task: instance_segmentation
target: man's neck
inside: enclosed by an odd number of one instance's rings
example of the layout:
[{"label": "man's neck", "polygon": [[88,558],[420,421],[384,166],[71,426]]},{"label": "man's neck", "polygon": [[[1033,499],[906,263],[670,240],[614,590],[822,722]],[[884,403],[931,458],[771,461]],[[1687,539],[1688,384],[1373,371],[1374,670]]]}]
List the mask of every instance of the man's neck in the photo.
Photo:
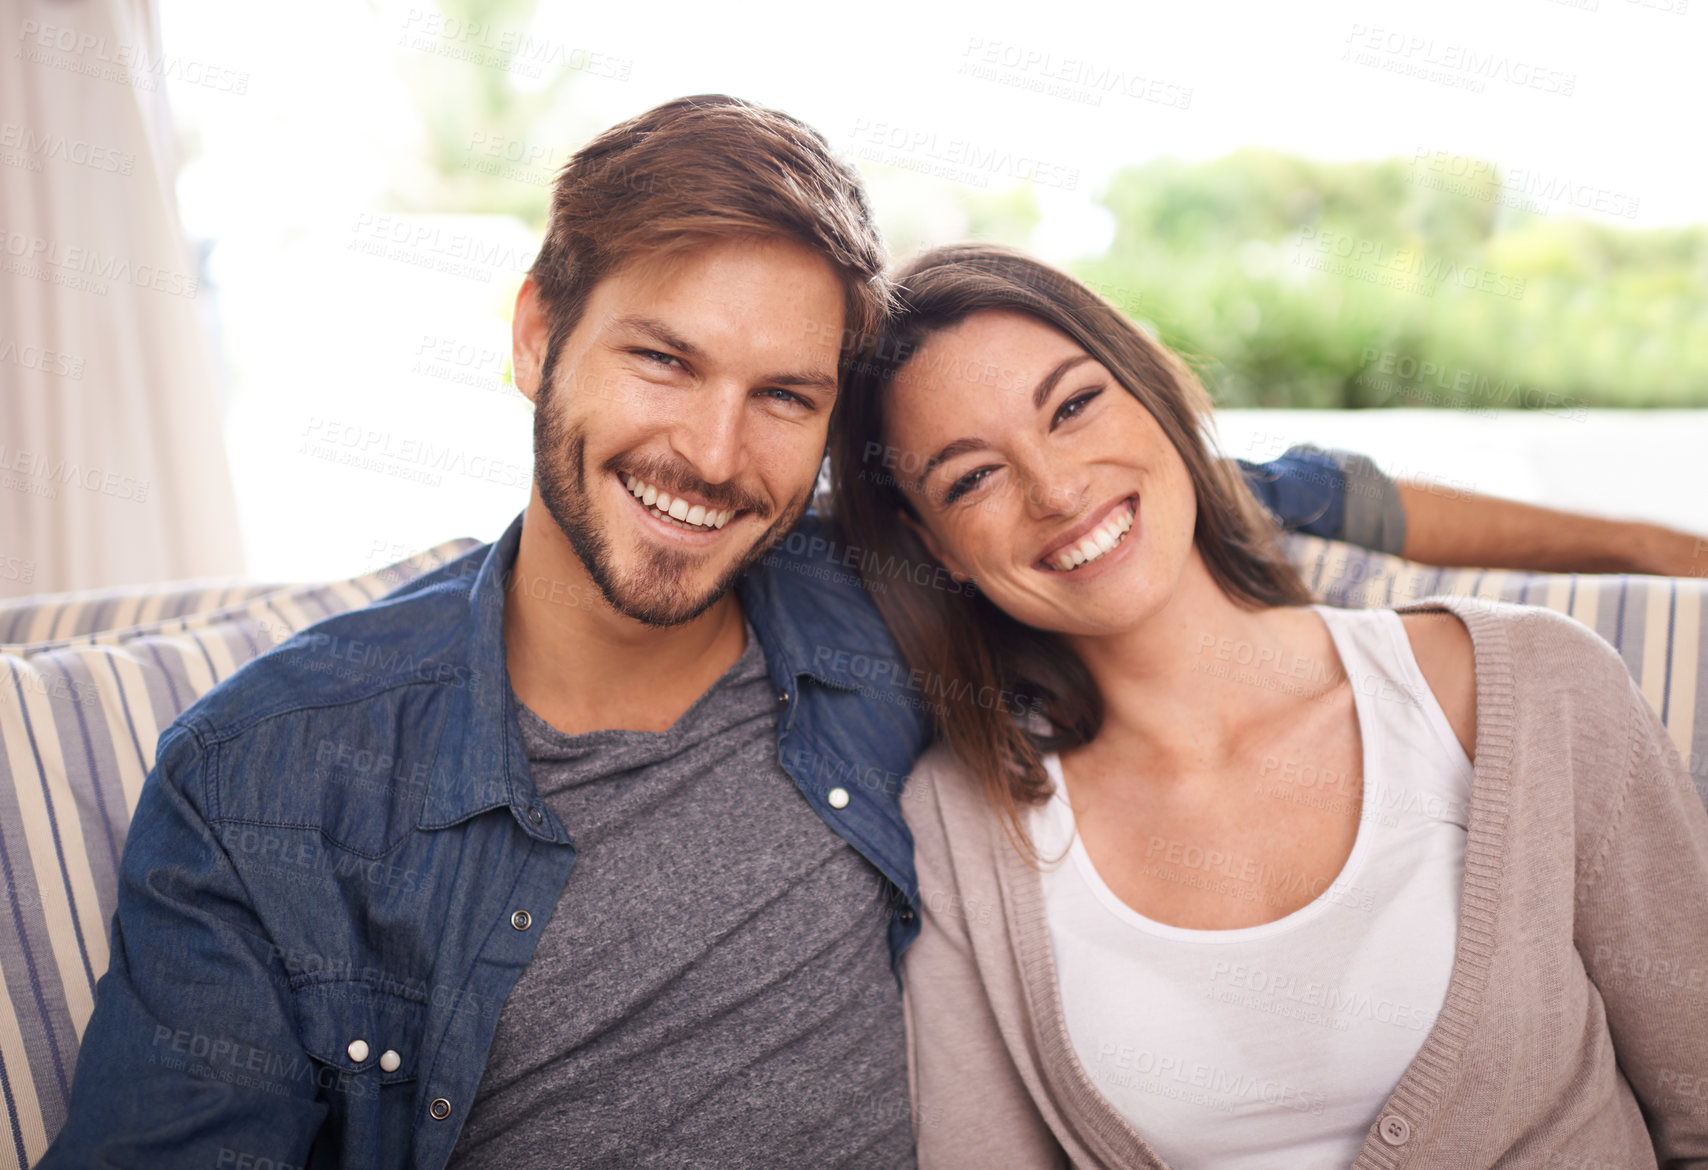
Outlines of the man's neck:
[{"label": "man's neck", "polygon": [[604,729],[665,731],[740,657],[745,647],[745,619],[733,591],[698,617],[679,626],[658,629],[613,610],[536,493],[525,514],[517,555],[504,595],[504,632],[511,687],[525,705],[558,730],[571,735]]}]

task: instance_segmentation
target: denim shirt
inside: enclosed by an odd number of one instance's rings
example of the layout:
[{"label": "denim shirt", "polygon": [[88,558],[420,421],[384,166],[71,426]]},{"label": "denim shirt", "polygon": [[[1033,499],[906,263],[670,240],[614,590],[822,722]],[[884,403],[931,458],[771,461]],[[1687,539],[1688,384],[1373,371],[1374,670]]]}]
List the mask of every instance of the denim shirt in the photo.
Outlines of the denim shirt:
[{"label": "denim shirt", "polygon": [[[503,608],[521,531],[520,517],[501,538],[363,608],[319,623],[250,663],[187,709],[163,734],[124,847],[109,967],[85,1031],[66,1125],[39,1166],[253,1167],[444,1167],[476,1092],[501,1009],[571,876],[577,851],[531,782],[506,667]],[[919,910],[910,836],[899,808],[900,785],[931,736],[927,699],[858,582],[860,550],[846,548],[811,514],[736,587],[779,694],[779,758],[813,808],[892,883],[891,960],[917,935]],[[1338,487],[1311,463],[1311,484],[1292,519],[1320,524]]]}]

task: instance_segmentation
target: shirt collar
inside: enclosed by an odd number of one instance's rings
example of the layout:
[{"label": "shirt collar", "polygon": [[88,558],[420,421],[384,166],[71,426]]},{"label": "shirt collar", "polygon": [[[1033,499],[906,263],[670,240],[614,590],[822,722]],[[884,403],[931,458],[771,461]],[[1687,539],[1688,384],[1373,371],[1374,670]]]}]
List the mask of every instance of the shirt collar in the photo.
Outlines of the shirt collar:
[{"label": "shirt collar", "polygon": [[[508,674],[504,634],[504,605],[520,541],[523,517],[520,513],[497,541],[489,546],[467,590],[466,680],[454,680],[451,701],[443,706],[439,746],[418,825],[425,829],[443,828],[507,803],[525,832],[544,842],[568,843],[568,833],[540,799],[531,778]],[[805,676],[827,686],[864,693],[893,686],[906,671],[890,635],[827,523],[810,512],[789,536],[739,579],[736,587],[739,600],[764,649],[769,675],[783,697],[793,698],[797,678]]]},{"label": "shirt collar", "polygon": [[834,527],[817,514],[809,512],[789,535],[738,581],[737,590],[747,615],[765,648],[771,675],[780,692],[791,693],[794,681],[801,675],[837,689],[867,692],[888,687],[909,674],[892,636],[861,582],[858,551],[842,544]]},{"label": "shirt collar", "polygon": [[508,672],[504,635],[504,605],[519,546],[523,517],[520,513],[497,541],[489,546],[468,588],[465,657],[469,669],[466,679],[453,680],[450,702],[438,706],[443,713],[437,749],[418,826],[427,830],[446,827],[493,808],[508,805],[521,828],[539,841],[569,844],[568,832],[540,799],[533,783],[518,723]]}]

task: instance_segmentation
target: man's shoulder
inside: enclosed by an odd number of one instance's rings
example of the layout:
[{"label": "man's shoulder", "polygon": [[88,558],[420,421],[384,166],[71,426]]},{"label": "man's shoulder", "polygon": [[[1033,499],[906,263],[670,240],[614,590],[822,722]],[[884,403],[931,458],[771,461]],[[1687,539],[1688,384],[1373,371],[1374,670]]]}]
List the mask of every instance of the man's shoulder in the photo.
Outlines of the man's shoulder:
[{"label": "man's shoulder", "polygon": [[751,620],[786,632],[810,658],[825,646],[889,655],[894,653],[893,639],[862,577],[862,549],[848,544],[833,520],[811,511],[744,576],[741,585],[742,598]]},{"label": "man's shoulder", "polygon": [[328,617],[309,626],[249,662],[186,709],[178,721],[193,726],[202,741],[227,741],[263,723],[299,712],[331,712],[354,705],[391,701],[399,689],[422,684],[465,685],[475,681],[465,649],[471,620],[470,593],[488,547],[484,545],[362,607]]}]

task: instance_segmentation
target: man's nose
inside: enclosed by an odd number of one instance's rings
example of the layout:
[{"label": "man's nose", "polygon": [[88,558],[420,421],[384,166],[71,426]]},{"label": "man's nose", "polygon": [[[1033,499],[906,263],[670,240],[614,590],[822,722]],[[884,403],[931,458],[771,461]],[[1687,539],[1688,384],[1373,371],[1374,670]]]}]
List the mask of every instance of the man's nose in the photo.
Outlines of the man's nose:
[{"label": "man's nose", "polygon": [[671,442],[675,452],[689,463],[698,477],[709,484],[727,484],[735,478],[746,459],[744,445],[747,441],[747,396],[744,388],[707,386],[674,419]]}]

